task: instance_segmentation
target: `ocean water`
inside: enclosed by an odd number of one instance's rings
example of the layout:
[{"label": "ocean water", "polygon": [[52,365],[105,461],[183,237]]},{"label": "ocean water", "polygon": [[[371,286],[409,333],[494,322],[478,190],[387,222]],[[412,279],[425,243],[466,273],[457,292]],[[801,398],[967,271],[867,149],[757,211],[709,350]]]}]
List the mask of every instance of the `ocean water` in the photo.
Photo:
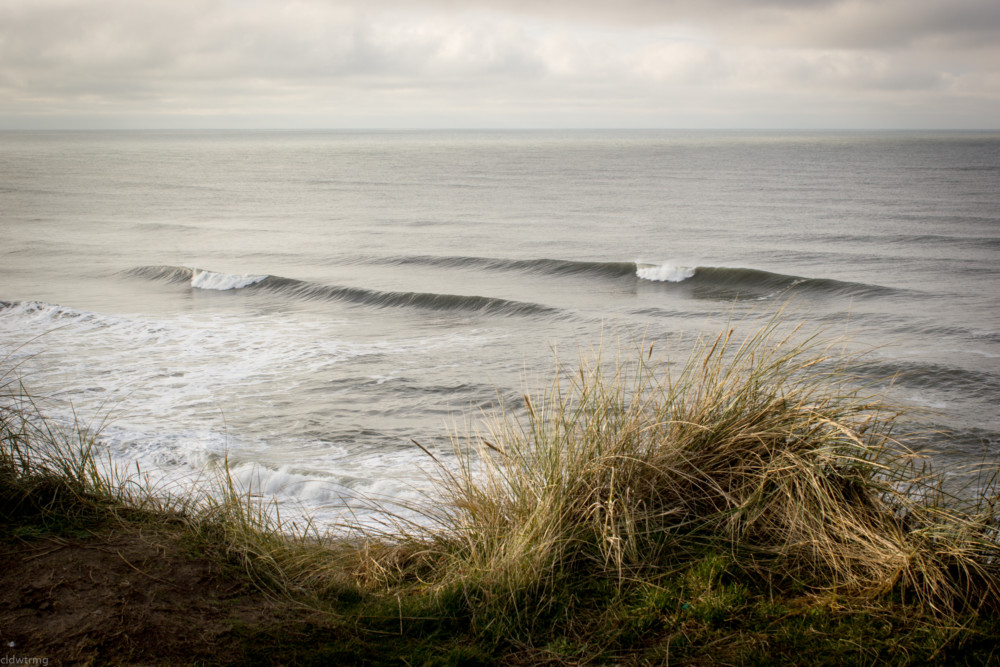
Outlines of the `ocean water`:
[{"label": "ocean water", "polygon": [[610,131],[579,132],[205,132],[0,132],[0,359],[20,373],[52,419],[100,426],[102,454],[117,466],[137,465],[154,479],[198,483],[226,457],[238,478],[256,491],[332,524],[345,518],[345,505],[364,521],[359,494],[408,500],[428,492],[432,463],[413,440],[448,460],[449,434],[506,400],[516,409],[522,391],[547,383],[556,359],[569,363],[591,350],[615,351],[640,339],[667,349],[681,338],[720,331],[729,320],[765,318],[783,304],[806,331],[849,332],[853,349],[869,350],[859,371],[896,400],[924,411],[923,424],[947,431],[934,455],[937,468],[958,471],[970,463],[1000,459],[1000,133],[837,133]]}]

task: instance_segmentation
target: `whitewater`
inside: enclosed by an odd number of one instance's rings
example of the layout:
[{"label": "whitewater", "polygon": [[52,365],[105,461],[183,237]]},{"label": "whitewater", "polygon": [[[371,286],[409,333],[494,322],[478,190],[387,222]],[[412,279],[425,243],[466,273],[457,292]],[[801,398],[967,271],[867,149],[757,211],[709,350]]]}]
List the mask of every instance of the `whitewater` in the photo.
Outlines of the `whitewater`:
[{"label": "whitewater", "polygon": [[652,344],[666,352],[738,321],[758,322],[782,306],[807,331],[850,336],[849,348],[866,352],[855,369],[860,381],[919,411],[921,428],[948,433],[932,441],[934,464],[959,476],[971,464],[1000,457],[1000,261],[1000,134],[965,132],[670,132],[664,131],[406,132],[204,132],[0,132],[0,358],[20,375],[53,421],[90,426],[109,465],[140,470],[163,489],[195,488],[226,463],[240,482],[292,512],[303,510],[330,526],[349,520],[375,520],[369,500],[414,502],[433,497],[431,452],[448,466],[452,433],[474,430],[479,417],[503,405],[517,412],[523,392],[547,384],[557,361],[572,365],[580,356]]}]

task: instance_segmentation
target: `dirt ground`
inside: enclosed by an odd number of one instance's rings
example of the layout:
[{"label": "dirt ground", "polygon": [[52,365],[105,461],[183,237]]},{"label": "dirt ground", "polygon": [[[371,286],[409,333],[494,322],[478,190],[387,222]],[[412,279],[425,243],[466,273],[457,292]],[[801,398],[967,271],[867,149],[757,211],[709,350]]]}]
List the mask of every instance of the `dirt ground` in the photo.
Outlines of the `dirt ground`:
[{"label": "dirt ground", "polygon": [[43,536],[26,539],[5,539],[0,545],[0,659],[4,665],[117,664],[220,664],[239,660],[233,627],[267,625],[276,609],[261,592],[225,571],[218,563],[191,555],[176,533],[151,531],[148,527],[118,526],[81,538]]}]

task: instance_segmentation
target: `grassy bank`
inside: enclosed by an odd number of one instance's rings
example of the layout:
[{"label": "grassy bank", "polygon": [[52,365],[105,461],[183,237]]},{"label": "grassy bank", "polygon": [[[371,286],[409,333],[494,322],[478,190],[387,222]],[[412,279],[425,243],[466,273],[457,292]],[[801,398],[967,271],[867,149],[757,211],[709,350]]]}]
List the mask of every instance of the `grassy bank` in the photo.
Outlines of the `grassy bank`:
[{"label": "grassy bank", "polygon": [[10,374],[0,424],[0,507],[8,542],[46,534],[99,533],[115,526],[171,526],[175,542],[228,567],[227,574],[276,606],[270,620],[234,621],[222,651],[199,654],[198,662],[318,663],[335,658],[340,664],[771,664],[775,662],[835,664],[985,664],[996,660],[1000,603],[1000,518],[994,484],[985,482],[971,495],[952,494],[912,449],[925,442],[901,431],[900,415],[858,387],[837,347],[782,334],[777,320],[745,337],[728,329],[678,358],[661,357],[655,346],[638,345],[634,354],[613,360],[591,359],[558,371],[549,388],[486,418],[476,431],[454,437],[459,466],[440,467],[438,492],[424,506],[419,524],[387,514],[384,528],[336,538],[278,524],[267,506],[223,474],[216,488],[199,498],[161,499],[135,476],[107,474],[95,459],[95,436],[50,427]]}]

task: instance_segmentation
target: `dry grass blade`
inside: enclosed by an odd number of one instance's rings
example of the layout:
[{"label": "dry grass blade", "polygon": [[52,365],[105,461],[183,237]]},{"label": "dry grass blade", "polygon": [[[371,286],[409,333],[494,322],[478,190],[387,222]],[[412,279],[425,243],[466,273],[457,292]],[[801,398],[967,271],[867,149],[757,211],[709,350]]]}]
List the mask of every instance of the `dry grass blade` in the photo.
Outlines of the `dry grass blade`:
[{"label": "dry grass blade", "polygon": [[74,504],[168,512],[194,535],[240,565],[260,587],[275,596],[323,609],[331,591],[355,589],[396,601],[401,623],[406,597],[435,600],[434,613],[471,617],[471,627],[498,635],[524,636],[555,613],[570,615],[580,593],[617,600],[705,563],[701,587],[710,586],[724,560],[744,578],[777,587],[870,601],[890,593],[943,615],[983,606],[1000,610],[1000,468],[988,469],[973,504],[946,494],[942,481],[903,445],[898,412],[853,384],[848,362],[817,337],[798,342],[775,318],[741,338],[739,325],[703,340],[678,364],[653,356],[653,345],[637,344],[634,355],[609,363],[599,357],[571,369],[561,368],[545,391],[524,393],[522,405],[507,406],[463,437],[454,437],[455,458],[440,457],[413,440],[439,467],[439,485],[423,506],[408,507],[409,514],[394,514],[390,505],[369,499],[379,523],[332,539],[308,520],[302,525],[283,521],[274,503],[236,482],[224,460],[214,487],[190,498],[167,500],[156,495],[139,473],[120,472],[98,460],[100,429],[60,428],[47,421],[13,375],[0,375],[0,476],[7,506],[31,498],[72,498]]},{"label": "dry grass blade", "polygon": [[544,590],[565,576],[601,576],[621,582],[652,576],[711,543],[728,553],[749,555],[738,562],[750,574],[772,580],[776,573],[809,589],[865,598],[896,589],[941,611],[957,609],[970,597],[998,607],[999,555],[994,505],[970,514],[942,513],[943,495],[895,435],[899,414],[852,385],[846,362],[816,337],[796,344],[795,333],[781,335],[778,317],[738,341],[733,327],[697,348],[675,372],[642,344],[636,358],[605,367],[599,359],[558,375],[545,393],[524,396],[524,413],[506,410],[485,425],[485,435],[475,434],[456,444],[467,462],[459,474],[444,477],[441,492],[450,500],[434,536],[448,563],[441,571],[439,586],[491,591],[509,601],[524,600],[524,590]]}]

